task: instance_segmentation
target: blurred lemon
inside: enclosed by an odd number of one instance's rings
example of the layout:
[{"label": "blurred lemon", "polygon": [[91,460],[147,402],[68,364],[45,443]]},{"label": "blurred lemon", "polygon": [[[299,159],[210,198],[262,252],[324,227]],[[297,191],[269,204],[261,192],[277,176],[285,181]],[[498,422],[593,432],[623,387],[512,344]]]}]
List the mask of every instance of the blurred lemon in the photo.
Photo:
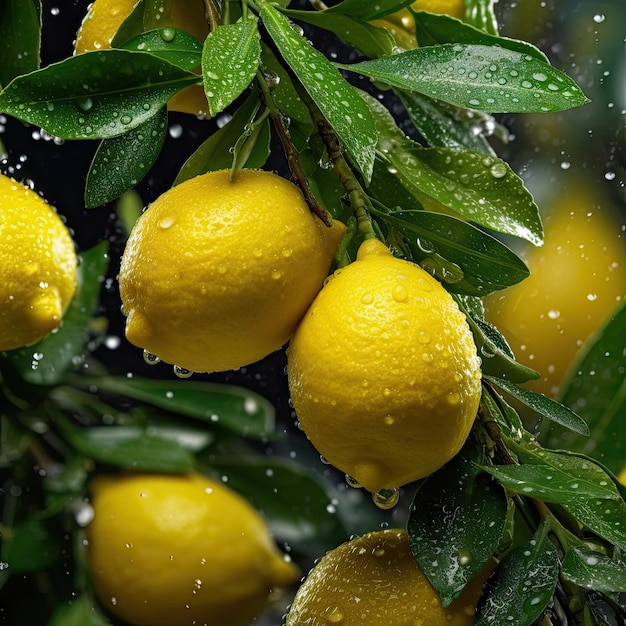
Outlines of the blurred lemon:
[{"label": "blurred lemon", "polygon": [[94,518],[87,528],[89,567],[98,598],[109,611],[133,626],[179,626],[198,624],[246,626],[261,612],[272,588],[291,584],[297,577],[297,569],[279,553],[262,518],[245,500],[222,484],[196,474],[179,475],[129,474],[121,476],[97,477],[91,484]]},{"label": "blurred lemon", "polygon": [[[110,48],[112,40],[121,25],[130,15],[137,4],[139,0],[95,0],[89,7],[78,32],[75,43],[75,54],[80,54],[84,52]],[[204,3],[199,0],[177,0],[171,3],[171,14],[168,21],[164,16],[163,27],[172,26],[185,30],[195,36],[200,42],[204,42],[209,30],[205,15]],[[186,88],[174,95],[168,102],[168,109],[202,116],[208,115],[208,106],[202,85],[195,85]]]},{"label": "blurred lemon", "polygon": [[586,185],[574,185],[551,206],[545,219],[545,243],[543,247],[530,249],[526,261],[532,275],[521,283],[489,297],[485,300],[487,319],[496,325],[507,339],[518,359],[541,373],[542,379],[528,383],[528,387],[551,396],[555,396],[579,348],[591,333],[605,320],[621,298],[626,297],[626,247],[619,221],[608,211],[609,207],[601,208],[592,188]]},{"label": "blurred lemon", "polygon": [[337,623],[342,626],[471,626],[474,622],[475,609],[482,591],[482,586],[493,566],[491,562],[467,585],[460,596],[446,608],[442,607],[439,596],[417,565],[410,550],[407,531],[398,529],[387,529],[370,533],[351,540],[328,552],[312,570],[298,592],[287,616],[286,626],[326,626]]},{"label": "blurred lemon", "polygon": [[206,173],[184,182],[161,195],[138,220],[130,236],[122,259],[119,280],[121,298],[127,315],[126,334],[129,341],[167,362],[190,371],[211,372],[235,369],[257,361],[282,347],[289,339],[326,277],[345,226],[338,221],[330,229],[312,214],[299,189],[284,178],[263,170],[239,170],[231,182],[229,170]]},{"label": "blurred lemon", "polygon": [[0,175],[0,350],[10,350],[35,343],[51,331],[58,328],[75,291],[77,260],[73,241],[65,225],[59,216],[39,195],[7,176]]},{"label": "blurred lemon", "polygon": [[383,243],[370,238],[361,245],[355,262],[337,271],[313,302],[291,341],[288,352],[288,375],[291,398],[301,427],[322,456],[371,492],[396,488],[434,472],[458,452],[467,438],[475,418],[481,393],[480,361],[466,319],[448,292],[431,276],[415,264],[394,257]]}]

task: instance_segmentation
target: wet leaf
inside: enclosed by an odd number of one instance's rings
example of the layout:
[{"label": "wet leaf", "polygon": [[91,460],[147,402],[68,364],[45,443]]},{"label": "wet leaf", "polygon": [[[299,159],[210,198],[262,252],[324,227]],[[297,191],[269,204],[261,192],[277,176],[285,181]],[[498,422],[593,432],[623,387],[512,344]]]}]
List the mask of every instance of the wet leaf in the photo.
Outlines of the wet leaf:
[{"label": "wet leaf", "polygon": [[491,626],[495,624],[515,624],[515,626],[531,626],[542,613],[551,600],[555,590],[559,572],[559,561],[556,549],[541,527],[533,539],[516,547],[505,556],[489,578],[478,605],[474,626]]},{"label": "wet leaf", "polygon": [[564,508],[585,526],[600,536],[622,549],[626,551],[626,504],[622,498],[618,500],[598,499],[580,500],[572,501],[564,504]]},{"label": "wet leaf", "polygon": [[45,569],[57,561],[61,556],[61,548],[55,534],[51,532],[46,520],[28,519],[11,528],[3,529],[2,536],[2,561],[6,563],[10,574],[17,574]]},{"label": "wet leaf", "polygon": [[208,35],[205,41],[202,56],[202,69],[205,93],[209,104],[210,113],[214,116],[228,106],[243,92],[253,79],[259,66],[261,51],[257,19],[252,17],[231,24],[220,25]]},{"label": "wet leaf", "polygon": [[559,111],[585,104],[588,100],[573,80],[555,68],[529,55],[495,46],[454,43],[420,48],[381,58],[352,64],[337,64],[340,68],[366,76],[400,89],[417,92],[454,105],[482,110],[494,113],[517,112],[521,113]]},{"label": "wet leaf", "polygon": [[101,287],[108,265],[108,242],[104,241],[87,251],[80,254],[80,262],[78,266],[78,282],[77,291],[64,316],[60,328],[54,333],[49,334],[34,345],[9,352],[8,357],[25,381],[38,385],[54,385],[61,381],[67,373],[74,370],[83,363],[83,358],[87,350],[86,345],[90,335],[89,324],[99,301]]},{"label": "wet leaf", "polygon": [[[447,215],[417,210],[384,212],[374,209],[372,213],[405,236],[415,260],[423,266],[432,268],[435,274],[444,284],[451,291],[468,295],[483,295],[521,281],[528,275],[528,270],[521,260],[499,241],[468,223]],[[438,259],[435,255],[453,264],[452,272],[442,268],[441,275],[437,276],[437,267],[427,259]]]},{"label": "wet leaf", "polygon": [[362,0],[344,0],[326,10],[330,13],[334,12],[352,16],[352,17],[369,20],[378,19],[397,11],[412,4],[415,0],[380,0],[376,2],[365,2]]},{"label": "wet leaf", "polygon": [[481,300],[474,296],[460,296],[456,295],[455,298],[461,309],[466,315],[479,354],[482,360],[482,372],[486,375],[490,375],[505,379],[515,383],[520,383],[540,379],[540,374],[524,365],[517,362],[511,349],[505,338],[495,327],[484,319],[484,307]]},{"label": "wet leaf", "polygon": [[[183,165],[175,180],[174,185],[179,184],[185,180],[207,172],[231,168],[233,163],[233,152],[235,144],[253,122],[259,107],[259,91],[254,89],[244,103],[234,112],[231,120],[221,128],[212,133],[207,140],[202,143]],[[255,150],[251,151],[246,162],[247,167],[256,168],[262,167],[268,157],[267,146],[260,141],[255,144]]]},{"label": "wet leaf", "polygon": [[451,43],[468,44],[475,44],[489,46],[496,46],[513,51],[525,54],[545,63],[549,62],[545,54],[532,44],[524,41],[497,36],[447,15],[442,15],[420,11],[415,12],[416,36],[420,47]]},{"label": "wet leaf", "polygon": [[571,366],[569,378],[561,386],[560,401],[574,410],[588,423],[591,431],[590,437],[582,437],[554,425],[544,428],[541,439],[547,447],[567,449],[587,454],[598,459],[616,474],[623,469],[626,457],[626,358],[626,299],[624,299],[600,328],[588,339],[579,352],[578,360]]},{"label": "wet leaf", "polygon": [[51,619],[46,626],[110,626],[110,621],[100,611],[96,603],[86,593],[69,603],[59,605],[55,611]]},{"label": "wet leaf", "polygon": [[133,10],[128,16],[120,25],[111,41],[111,47],[118,48],[133,37],[140,35],[149,28],[144,28],[144,18],[145,0],[138,0]]},{"label": "wet leaf", "polygon": [[561,572],[562,577],[578,586],[603,592],[623,592],[626,588],[626,561],[623,554],[619,550],[615,551],[613,558],[584,546],[576,546],[567,551],[563,562]]},{"label": "wet leaf", "polygon": [[495,0],[465,0],[465,21],[489,34],[498,35],[498,27],[494,9]]},{"label": "wet leaf", "polygon": [[21,120],[38,125],[53,135],[67,139],[102,139],[118,136],[140,125],[157,114],[174,94],[186,87],[201,82],[201,78],[195,74],[181,69],[148,53],[119,50],[100,50],[77,55],[17,78],[0,93],[0,110]]},{"label": "wet leaf", "polygon": [[147,173],[158,157],[166,135],[168,115],[164,106],[156,115],[124,134],[102,141],[96,152],[88,173],[85,188],[85,207],[93,208],[117,199],[125,192],[134,187]]},{"label": "wet leaf", "polygon": [[283,12],[292,19],[311,24],[317,27],[332,32],[347,44],[351,46],[369,58],[376,58],[391,54],[395,45],[393,38],[387,30],[380,28],[360,19],[333,11],[317,11],[287,10]]},{"label": "wet leaf", "polygon": [[431,198],[468,219],[496,231],[525,239],[539,246],[543,240],[543,230],[537,206],[522,181],[505,162],[491,155],[483,154],[460,148],[424,148],[407,137],[396,125],[388,110],[374,98],[364,95],[365,100],[373,114],[379,136],[377,152],[395,172],[402,184],[423,203],[425,198]]},{"label": "wet leaf", "polygon": [[129,39],[118,47],[122,49],[144,52],[148,52],[155,56],[163,59],[176,66],[186,70],[192,70],[200,66],[202,58],[202,45],[197,38],[182,29],[170,28],[162,28],[139,34]]},{"label": "wet leaf", "polygon": [[126,469],[160,472],[177,472],[190,471],[194,466],[194,456],[174,439],[148,434],[145,428],[129,426],[112,426],[82,427],[75,424],[58,410],[50,409],[50,416],[59,433],[66,443],[82,455],[102,463]]},{"label": "wet leaf", "polygon": [[508,380],[492,376],[486,375],[484,379],[498,387],[540,415],[577,433],[588,436],[590,432],[588,427],[583,419],[569,408],[550,398],[544,395],[519,386]]},{"label": "wet leaf", "polygon": [[486,138],[487,129],[496,128],[496,122],[492,117],[486,114],[456,107],[433,99],[415,92],[399,91],[398,94],[413,124],[423,138],[432,146],[437,146],[449,148],[465,148],[478,153],[496,156]]},{"label": "wet leaf", "polygon": [[275,458],[271,459],[255,456],[236,455],[229,458],[217,457],[211,461],[211,470],[227,477],[227,485],[247,498],[257,510],[261,512],[267,521],[276,540],[287,543],[298,553],[318,556],[330,547],[345,541],[346,531],[330,505],[330,498],[323,481],[303,465],[286,459]]},{"label": "wet leaf", "polygon": [[123,396],[161,408],[173,413],[210,423],[214,426],[224,428],[236,434],[252,438],[273,438],[275,408],[263,397],[249,390],[232,385],[204,382],[173,380],[168,382],[137,377],[129,378],[107,376],[90,378],[88,384],[103,391]]},{"label": "wet leaf", "polygon": [[420,483],[411,506],[407,528],[412,552],[420,567],[440,595],[443,606],[450,604],[497,550],[506,523],[507,503],[504,492],[490,476],[461,455]]},{"label": "wet leaf", "polygon": [[40,60],[40,32],[41,26],[39,6],[39,1],[31,0],[3,0],[0,4],[0,60],[0,87],[7,85],[17,76],[31,72],[39,68]]},{"label": "wet leaf", "polygon": [[309,95],[333,129],[353,164],[357,167],[367,184],[371,178],[375,155],[376,129],[369,110],[356,90],[343,77],[324,55],[313,47],[295,31],[290,21],[270,5],[263,3],[260,13],[264,24],[286,62],[293,70]]}]

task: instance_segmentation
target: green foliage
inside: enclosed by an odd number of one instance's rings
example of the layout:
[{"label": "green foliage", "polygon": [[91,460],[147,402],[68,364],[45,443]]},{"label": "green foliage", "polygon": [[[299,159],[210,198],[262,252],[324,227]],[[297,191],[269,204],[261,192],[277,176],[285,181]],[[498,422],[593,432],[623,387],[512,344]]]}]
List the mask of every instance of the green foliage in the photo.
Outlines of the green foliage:
[{"label": "green foliage", "polygon": [[[113,37],[112,46],[40,67],[41,5],[35,0],[0,2],[0,112],[66,140],[101,139],[85,183],[85,206],[96,209],[127,194],[162,158],[170,98],[188,86],[203,85],[211,116],[224,115],[225,122],[201,137],[178,171],[174,185],[210,170],[265,166],[279,140],[294,178],[333,216],[354,215],[339,263],[349,262],[362,238],[364,222],[398,254],[428,270],[450,291],[466,316],[482,360],[483,394],[474,430],[463,451],[439,471],[407,489],[406,520],[413,555],[447,606],[492,556],[501,560],[487,584],[474,623],[532,626],[554,602],[573,624],[613,624],[606,608],[624,616],[626,529],[625,489],[614,476],[624,467],[625,305],[585,345],[558,402],[519,386],[540,374],[517,362],[503,334],[485,320],[481,297],[523,281],[529,269],[503,239],[541,245],[544,237],[538,207],[525,185],[491,145],[505,134],[492,112],[547,113],[584,105],[588,100],[579,87],[531,43],[499,36],[492,0],[467,0],[465,20],[413,11],[418,49],[401,51],[387,31],[371,23],[411,4],[411,0],[344,0],[321,10],[287,8],[288,2],[209,2],[217,17],[205,42],[161,19],[168,2],[141,0]],[[341,489],[293,433],[281,431],[273,400],[233,384],[125,376],[96,357],[105,332],[97,315],[109,263],[107,241],[80,252],[79,288],[59,330],[32,346],[0,355],[0,466],[11,471],[9,496],[3,510],[0,586],[15,584],[15,574],[35,575],[57,595],[55,605],[45,609],[48,626],[107,624],[84,577],[83,507],[92,474],[130,469],[163,472],[202,471],[225,480],[264,513],[278,541],[288,543],[294,557],[308,564],[353,534],[403,520],[401,511],[388,518],[358,491]],[[336,62],[314,44],[317,29],[333,34],[359,55],[359,62]],[[521,404],[545,418],[536,441],[516,411]],[[76,569],[71,593],[57,583],[60,567]],[[117,210],[128,229],[139,212],[135,200],[127,217]],[[304,23],[313,46],[297,24]]]}]

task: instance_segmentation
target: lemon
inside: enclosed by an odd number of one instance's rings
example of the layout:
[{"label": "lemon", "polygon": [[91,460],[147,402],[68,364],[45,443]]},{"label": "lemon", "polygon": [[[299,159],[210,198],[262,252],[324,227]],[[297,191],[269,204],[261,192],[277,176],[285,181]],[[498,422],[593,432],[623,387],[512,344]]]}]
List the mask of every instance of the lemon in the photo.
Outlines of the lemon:
[{"label": "lemon", "polygon": [[335,272],[308,310],[291,341],[288,352],[288,375],[291,398],[301,427],[323,457],[371,492],[393,489],[425,476],[438,469],[460,450],[472,427],[481,394],[480,360],[465,318],[452,298],[435,279],[415,264],[394,257],[383,243],[371,238],[360,245],[355,262]]},{"label": "lemon", "polygon": [[298,591],[287,617],[285,626],[327,626],[334,623],[345,626],[471,626],[474,622],[475,608],[488,574],[493,567],[493,562],[483,569],[465,588],[460,596],[446,608],[442,607],[438,594],[418,567],[410,551],[407,532],[400,529],[387,529],[369,533],[351,540],[328,552],[312,570]]},{"label": "lemon", "polygon": [[73,241],[65,225],[57,213],[37,194],[9,177],[0,174],[0,350],[11,350],[35,343],[60,325],[63,315],[75,292],[77,278],[76,274],[77,260]]},{"label": "lemon", "polygon": [[87,528],[89,568],[97,596],[109,611],[133,626],[182,626],[186,625],[229,626],[247,626],[263,608],[272,588],[291,584],[298,575],[295,566],[284,559],[275,546],[264,521],[248,502],[221,483],[215,482],[195,473],[184,475],[133,474],[97,477],[91,484],[94,518]]},{"label": "lemon", "polygon": [[[112,40],[121,25],[130,15],[137,4],[139,0],[95,0],[89,7],[77,34],[74,50],[76,55],[90,51],[110,48]],[[204,13],[204,3],[200,0],[175,0],[171,5],[170,20],[162,26],[173,26],[188,31],[202,43],[210,31]],[[200,117],[208,115],[208,106],[202,86],[195,85],[183,89],[171,98],[167,105],[170,110],[194,114]]]},{"label": "lemon", "polygon": [[133,228],[122,258],[119,280],[123,308],[127,312],[126,335],[129,341],[167,362],[190,371],[211,372],[235,369],[257,361],[283,346],[289,339],[306,310],[323,284],[345,226],[338,221],[329,229],[312,214],[299,189],[283,177],[261,170],[240,170],[231,182],[228,170],[206,173],[186,181],[166,192],[150,205]]},{"label": "lemon", "polygon": [[620,473],[618,477],[618,479],[622,485],[626,485],[626,467],[624,467]]},{"label": "lemon", "polygon": [[593,187],[585,185],[574,185],[545,211],[545,246],[529,250],[526,261],[531,273],[530,277],[520,283],[486,299],[486,317],[497,326],[507,339],[517,358],[539,372],[543,378],[528,383],[528,387],[556,398],[560,386],[582,344],[608,317],[619,301],[626,296],[626,252],[620,220],[609,212],[607,204],[599,199]]}]

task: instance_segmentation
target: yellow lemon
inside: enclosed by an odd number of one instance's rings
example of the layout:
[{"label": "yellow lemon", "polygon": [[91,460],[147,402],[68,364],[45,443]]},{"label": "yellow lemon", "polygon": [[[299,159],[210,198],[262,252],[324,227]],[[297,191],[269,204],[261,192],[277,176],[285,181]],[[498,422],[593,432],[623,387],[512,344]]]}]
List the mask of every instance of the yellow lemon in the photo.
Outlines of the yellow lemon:
[{"label": "yellow lemon", "polygon": [[321,455],[371,492],[395,488],[425,476],[438,469],[460,450],[472,427],[481,394],[481,372],[475,344],[465,318],[452,298],[435,279],[415,264],[394,257],[383,243],[370,238],[361,245],[355,262],[336,272],[313,302],[290,343],[288,354],[288,375],[291,397],[300,425]]},{"label": "yellow lemon", "polygon": [[65,311],[75,293],[77,260],[73,241],[65,225],[59,216],[39,195],[7,176],[0,175],[0,350],[10,350],[34,343],[59,326]]},{"label": "yellow lemon", "polygon": [[[75,43],[75,53],[80,54],[84,52],[110,48],[112,40],[121,25],[129,16],[139,0],[95,0],[89,7],[78,32]],[[171,3],[171,14],[169,20],[163,26],[173,26],[188,31],[202,43],[210,31],[205,17],[203,1],[197,0],[177,0]],[[202,86],[194,86],[183,89],[171,98],[168,104],[169,110],[189,113],[199,116],[207,116],[208,106]]]},{"label": "yellow lemon", "polygon": [[132,230],[122,259],[119,280],[123,309],[127,312],[126,335],[129,341],[165,361],[190,371],[211,372],[235,369],[257,361],[283,346],[289,339],[326,277],[345,226],[338,221],[330,229],[312,214],[299,189],[284,178],[263,170],[240,170],[231,182],[228,170],[206,173],[186,181],[166,192],[150,205]]},{"label": "yellow lemon", "polygon": [[545,219],[545,243],[543,247],[530,250],[526,262],[531,272],[530,277],[520,283],[486,299],[486,316],[506,337],[518,359],[532,367],[542,375],[542,379],[528,383],[528,387],[554,397],[558,394],[558,390],[580,347],[590,334],[603,323],[622,297],[626,297],[626,249],[619,219],[606,210],[599,209],[597,197],[592,197],[592,188],[576,184],[552,206]]},{"label": "yellow lemon", "polygon": [[187,625],[246,626],[261,612],[272,588],[292,584],[297,576],[297,569],[284,559],[275,546],[264,521],[248,502],[222,484],[193,473],[186,475],[129,474],[121,476],[97,477],[91,484],[94,518],[87,528],[89,567],[98,598],[109,611],[133,626],[183,626]]},{"label": "yellow lemon", "polygon": [[623,468],[618,477],[618,481],[619,480],[621,484],[626,485],[626,467]]},{"label": "yellow lemon", "polygon": [[466,587],[458,598],[446,608],[442,607],[438,594],[419,568],[410,551],[407,532],[399,529],[386,529],[366,534],[343,544],[327,553],[312,570],[298,592],[287,616],[286,626],[327,626],[334,623],[345,626],[471,626],[474,622],[474,612],[485,581],[494,564],[490,562]]}]

